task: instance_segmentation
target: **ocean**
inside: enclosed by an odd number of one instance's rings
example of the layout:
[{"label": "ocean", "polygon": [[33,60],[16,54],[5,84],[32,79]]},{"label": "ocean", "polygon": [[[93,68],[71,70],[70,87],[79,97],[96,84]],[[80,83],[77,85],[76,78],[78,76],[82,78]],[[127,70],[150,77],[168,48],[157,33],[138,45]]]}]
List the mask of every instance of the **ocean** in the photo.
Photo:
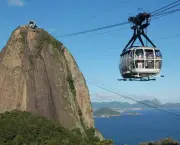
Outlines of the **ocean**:
[{"label": "ocean", "polygon": [[170,109],[166,110],[169,111],[178,115],[179,115],[179,119],[170,116],[170,112],[169,114],[164,112],[153,109],[144,109],[146,110],[130,111],[133,112],[137,112],[143,114],[139,116],[130,116],[123,114],[120,116],[112,118],[94,118],[95,120],[95,125],[97,129],[101,132],[106,139],[111,139],[115,141],[115,145],[139,145],[139,143],[146,141],[151,141],[160,140],[168,137],[172,137],[174,139],[179,141],[180,143],[180,109]]}]

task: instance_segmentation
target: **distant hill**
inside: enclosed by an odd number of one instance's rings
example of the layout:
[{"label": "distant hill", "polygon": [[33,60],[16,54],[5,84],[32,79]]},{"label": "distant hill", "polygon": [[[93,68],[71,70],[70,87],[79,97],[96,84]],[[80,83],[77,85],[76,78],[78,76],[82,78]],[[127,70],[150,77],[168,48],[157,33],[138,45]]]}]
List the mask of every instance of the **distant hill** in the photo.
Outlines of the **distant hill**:
[{"label": "distant hill", "polygon": [[180,103],[167,103],[165,104],[161,105],[165,108],[180,108]]},{"label": "distant hill", "polygon": [[171,138],[164,138],[166,139],[162,139],[158,141],[148,142],[140,143],[140,145],[179,145],[179,142],[175,140],[174,140]]},{"label": "distant hill", "polygon": [[[112,108],[123,108],[121,109],[128,108],[152,108],[149,106],[156,106],[164,108],[180,108],[180,103],[169,103],[163,104],[157,99],[153,99],[155,100],[147,100],[141,101],[138,103],[131,104],[126,102],[120,102],[116,101],[108,102],[92,102],[92,106],[94,110],[105,107]],[[145,105],[146,104],[148,105]]]},{"label": "distant hill", "polygon": [[[132,104],[131,107],[132,108],[152,108],[149,106],[162,106],[162,105],[159,100],[155,99],[153,100],[147,100],[139,101],[139,103]],[[147,105],[146,106],[146,104],[147,104]]]},{"label": "distant hill", "polygon": [[128,108],[132,105],[126,102],[125,103],[123,102],[118,102],[114,101],[112,102],[100,102],[102,103],[96,102],[92,102],[92,107],[96,109],[107,107],[112,108]]},{"label": "distant hill", "polygon": [[94,112],[94,116],[103,116],[101,115],[106,116],[115,116],[120,115],[120,112],[114,110],[107,107],[102,107],[104,108],[101,108],[97,110]]}]

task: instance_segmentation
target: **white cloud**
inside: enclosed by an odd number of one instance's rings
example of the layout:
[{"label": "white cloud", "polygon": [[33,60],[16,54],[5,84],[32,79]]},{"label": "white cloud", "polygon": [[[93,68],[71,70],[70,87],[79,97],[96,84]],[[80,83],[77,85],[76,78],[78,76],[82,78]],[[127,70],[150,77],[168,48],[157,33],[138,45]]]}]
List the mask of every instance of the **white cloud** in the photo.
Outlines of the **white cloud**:
[{"label": "white cloud", "polygon": [[21,7],[24,6],[25,3],[24,0],[8,0],[8,4],[11,5],[17,6]]}]

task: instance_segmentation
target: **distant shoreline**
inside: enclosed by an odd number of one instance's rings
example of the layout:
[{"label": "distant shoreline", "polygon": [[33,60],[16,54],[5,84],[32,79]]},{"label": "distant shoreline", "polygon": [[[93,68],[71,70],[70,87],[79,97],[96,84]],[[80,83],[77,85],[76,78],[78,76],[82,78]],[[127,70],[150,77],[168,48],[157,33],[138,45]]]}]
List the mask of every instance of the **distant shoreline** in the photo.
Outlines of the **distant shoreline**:
[{"label": "distant shoreline", "polygon": [[130,112],[126,114],[112,115],[103,115],[97,116],[93,116],[93,118],[109,118],[121,116],[127,115],[128,116],[139,116],[144,115],[142,113],[134,112]]},{"label": "distant shoreline", "polygon": [[97,116],[93,116],[93,118],[109,118],[121,116],[120,114],[118,115],[103,115]]}]

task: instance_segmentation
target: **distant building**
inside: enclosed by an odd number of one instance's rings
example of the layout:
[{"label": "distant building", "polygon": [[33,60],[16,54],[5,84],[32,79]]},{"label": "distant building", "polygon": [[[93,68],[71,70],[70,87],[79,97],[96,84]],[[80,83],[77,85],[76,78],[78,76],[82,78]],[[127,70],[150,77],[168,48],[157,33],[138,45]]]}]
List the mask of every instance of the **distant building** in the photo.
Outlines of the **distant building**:
[{"label": "distant building", "polygon": [[31,20],[31,22],[30,20],[28,26],[32,28],[32,29],[36,29],[37,27],[36,23],[35,22]]}]

